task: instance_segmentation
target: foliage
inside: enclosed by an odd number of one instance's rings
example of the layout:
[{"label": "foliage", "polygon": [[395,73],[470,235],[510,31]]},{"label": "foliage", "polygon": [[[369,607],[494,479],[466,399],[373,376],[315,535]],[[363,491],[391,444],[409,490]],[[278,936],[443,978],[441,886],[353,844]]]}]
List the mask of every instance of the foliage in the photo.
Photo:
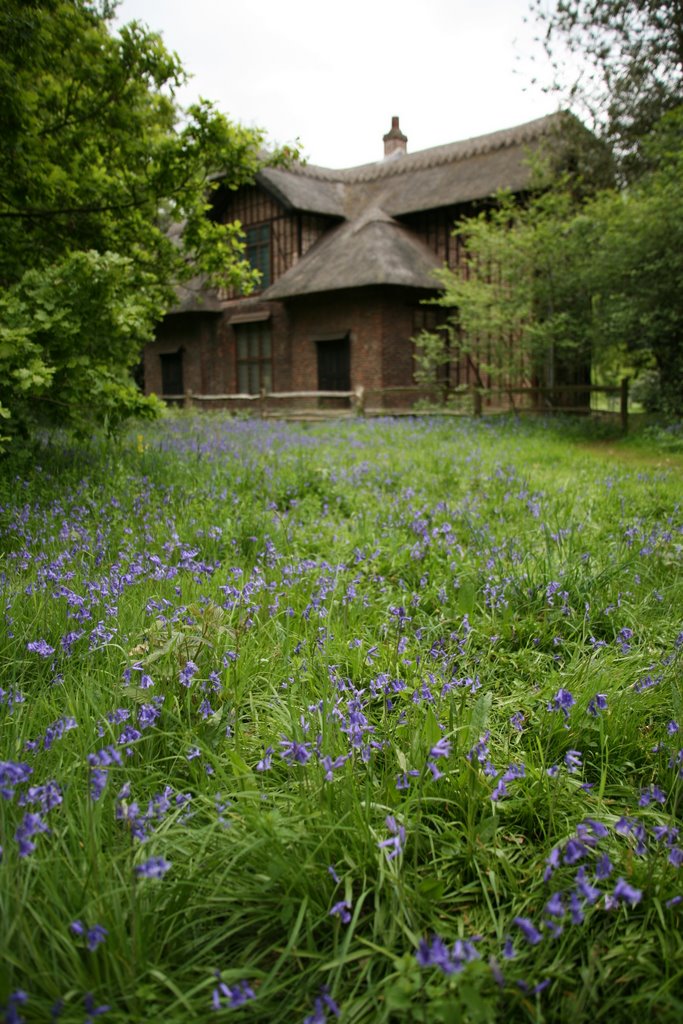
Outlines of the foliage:
[{"label": "foliage", "polygon": [[[119,396],[132,396],[129,371],[173,293],[171,284],[205,272],[217,283],[249,285],[254,276],[243,258],[243,240],[237,225],[219,226],[206,221],[207,202],[217,168],[229,188],[250,180],[259,165],[262,133],[236,126],[203,101],[183,113],[173,98],[185,75],[177,57],[166,50],[159,36],[134,21],[115,34],[109,28],[116,4],[83,0],[6,0],[0,12],[0,208],[0,283],[3,313],[0,376],[4,383],[2,401],[13,428],[26,430],[44,418],[68,425],[110,419]],[[97,358],[80,347],[88,331],[85,314],[80,329],[74,327],[75,290],[94,315],[92,338],[99,339]],[[94,380],[109,397],[101,404],[90,400]],[[115,321],[119,325],[108,342],[101,332]],[[114,416],[126,413],[127,397]],[[106,307],[95,312],[95,295]],[[138,396],[132,406],[145,404]]]},{"label": "foliage", "polygon": [[452,351],[457,358],[468,357],[481,384],[486,374],[500,386],[517,383],[525,377],[544,376],[551,387],[556,381],[558,365],[584,360],[588,344],[587,327],[591,317],[591,295],[578,281],[584,271],[592,226],[586,218],[577,216],[577,205],[568,186],[541,192],[523,206],[509,194],[500,194],[494,208],[457,223],[455,233],[460,235],[466,254],[462,264],[455,271],[445,268],[437,274],[443,289],[437,303],[456,313],[451,317]]},{"label": "foliage", "polygon": [[669,415],[680,416],[683,411],[683,187],[683,107],[667,114],[653,131],[643,150],[654,167],[628,189],[577,193],[575,178],[565,176],[521,203],[508,195],[499,196],[495,207],[456,225],[467,253],[460,267],[437,274],[444,289],[438,301],[450,314],[454,355],[468,357],[480,375],[489,374],[501,385],[524,374],[539,374],[550,386],[563,379],[574,365],[589,364],[607,379],[625,365],[644,371],[655,367],[661,384],[657,407]]},{"label": "foliage", "polygon": [[585,65],[569,90],[569,102],[582,107],[590,116],[593,128],[610,142],[628,179],[637,176],[650,164],[643,150],[643,141],[665,113],[683,103],[683,9],[679,0],[555,0],[549,5],[543,0],[531,0],[531,9],[545,30],[544,45],[555,64],[556,88],[566,90],[568,70],[563,64],[564,51]]},{"label": "foliage", "polygon": [[661,408],[667,413],[680,416],[683,411],[683,179],[683,111],[683,107],[666,116],[653,134],[647,149],[656,167],[624,194],[606,194],[598,198],[585,212],[592,217],[599,231],[591,263],[591,274],[597,302],[596,314],[601,343],[605,346],[621,347],[636,364],[646,368],[654,362],[661,380]]},{"label": "foliage", "polygon": [[0,1004],[9,1020],[191,1021],[318,1022],[335,1017],[361,1024],[533,1021],[630,1023],[644,1013],[666,1024],[680,1021],[683,984],[680,811],[682,791],[680,488],[680,455],[588,444],[587,426],[496,420],[377,419],[314,426],[181,415],[99,446],[47,439],[36,464],[17,477],[13,452],[0,483],[0,836]]}]

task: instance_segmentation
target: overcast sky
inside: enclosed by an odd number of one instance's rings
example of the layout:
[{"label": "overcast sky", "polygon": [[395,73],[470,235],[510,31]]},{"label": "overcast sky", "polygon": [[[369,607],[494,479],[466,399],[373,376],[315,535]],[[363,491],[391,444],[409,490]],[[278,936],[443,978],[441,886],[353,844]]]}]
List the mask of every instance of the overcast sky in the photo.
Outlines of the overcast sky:
[{"label": "overcast sky", "polygon": [[516,125],[557,110],[558,100],[540,88],[550,80],[551,72],[535,39],[540,27],[530,18],[527,24],[528,0],[304,0],[122,0],[117,22],[139,20],[161,33],[168,48],[177,52],[193,79],[179,96],[184,105],[201,96],[213,102],[234,121],[266,130],[270,142],[283,144],[300,140],[304,154],[312,163],[340,169],[383,158],[382,135],[390,129],[392,116],[398,115],[411,152]]}]

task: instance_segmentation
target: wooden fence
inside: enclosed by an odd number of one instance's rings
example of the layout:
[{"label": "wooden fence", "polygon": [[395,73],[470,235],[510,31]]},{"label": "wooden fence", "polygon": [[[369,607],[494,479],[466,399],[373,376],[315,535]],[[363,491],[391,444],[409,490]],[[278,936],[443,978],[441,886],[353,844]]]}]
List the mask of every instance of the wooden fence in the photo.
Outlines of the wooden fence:
[{"label": "wooden fence", "polygon": [[[309,420],[356,416],[474,415],[479,416],[509,412],[546,415],[569,413],[586,415],[598,412],[617,414],[624,432],[628,429],[629,388],[626,377],[619,386],[587,385],[527,386],[508,388],[485,388],[449,389],[438,386],[404,386],[369,388],[358,387],[351,391],[316,391],[268,392],[264,390],[259,394],[197,394],[189,391],[183,395],[161,395],[162,400],[188,408],[218,407],[254,413],[262,418],[305,419]],[[595,400],[605,395],[607,408],[600,408]]]}]

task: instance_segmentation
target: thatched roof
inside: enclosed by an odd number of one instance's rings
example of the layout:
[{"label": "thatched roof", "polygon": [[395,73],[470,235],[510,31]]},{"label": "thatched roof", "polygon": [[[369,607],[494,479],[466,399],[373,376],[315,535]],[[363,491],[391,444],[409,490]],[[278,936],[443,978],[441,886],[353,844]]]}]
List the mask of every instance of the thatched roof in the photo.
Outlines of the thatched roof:
[{"label": "thatched roof", "polygon": [[286,169],[267,169],[259,173],[257,180],[289,208],[315,213],[325,213],[352,219],[370,206],[378,206],[393,217],[465,203],[490,196],[503,187],[516,191],[529,187],[531,175],[528,159],[531,152],[557,132],[565,115],[560,113],[544,117],[512,128],[465,140],[412,153],[397,153],[380,161],[343,170],[334,170],[307,164],[296,164]]},{"label": "thatched roof", "polygon": [[295,266],[263,293],[263,299],[278,299],[361,286],[387,284],[436,289],[433,270],[441,266],[432,252],[394,219],[408,214],[468,203],[494,195],[500,188],[520,192],[531,184],[530,152],[558,131],[563,114],[556,114],[502,131],[413,153],[395,153],[381,161],[344,170],[335,170],[298,163],[289,168],[266,169],[258,174],[257,181],[289,209],[343,218],[344,222],[326,233]]},{"label": "thatched roof", "polygon": [[[412,153],[395,152],[381,161],[341,170],[296,163],[287,168],[266,167],[257,174],[256,182],[288,210],[327,216],[339,221],[285,274],[263,292],[265,301],[371,285],[397,285],[438,290],[432,272],[441,265],[434,254],[396,218],[446,207],[450,208],[484,199],[505,188],[517,193],[530,187],[532,174],[529,155],[561,132],[566,114],[558,113],[508,129]],[[202,289],[199,282],[179,290],[179,304],[174,311],[216,311],[223,308],[216,294]]]},{"label": "thatched roof", "polygon": [[433,271],[441,265],[431,250],[405,228],[378,208],[370,208],[355,220],[346,222],[331,229],[285,274],[262,294],[264,300],[290,298],[296,296],[373,285],[397,285],[432,290],[435,286]]}]

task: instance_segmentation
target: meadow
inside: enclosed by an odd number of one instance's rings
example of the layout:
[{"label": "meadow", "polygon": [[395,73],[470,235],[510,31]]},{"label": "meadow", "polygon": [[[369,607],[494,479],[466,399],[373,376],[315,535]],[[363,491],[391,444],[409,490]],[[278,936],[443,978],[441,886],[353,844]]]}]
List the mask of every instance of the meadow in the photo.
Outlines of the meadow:
[{"label": "meadow", "polygon": [[584,425],[493,420],[383,419],[304,426],[215,416],[171,418],[111,442],[46,441],[35,463],[9,459],[0,468],[0,1010],[7,1022],[355,1022],[622,1022],[683,1020],[683,696],[680,673],[683,656],[683,460],[663,434],[642,445],[591,441]]}]

